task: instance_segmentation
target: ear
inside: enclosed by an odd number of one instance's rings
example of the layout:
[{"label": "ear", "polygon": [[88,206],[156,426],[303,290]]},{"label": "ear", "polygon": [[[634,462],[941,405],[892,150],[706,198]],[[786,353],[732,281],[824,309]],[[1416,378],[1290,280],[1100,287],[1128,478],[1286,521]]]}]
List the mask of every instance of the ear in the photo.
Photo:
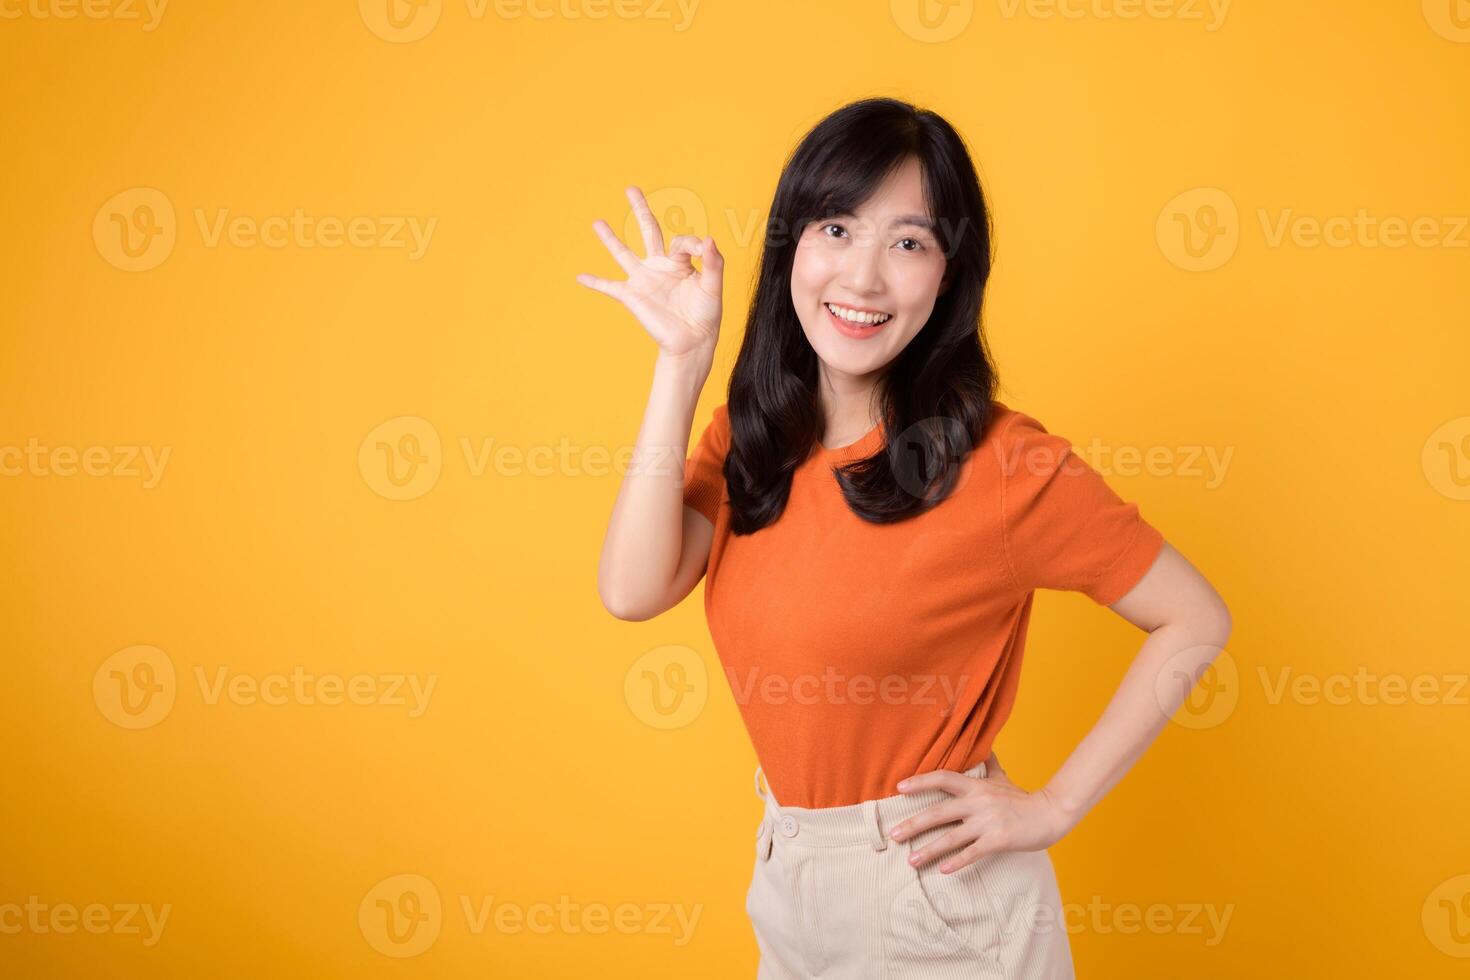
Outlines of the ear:
[{"label": "ear", "polygon": [[949,287],[950,281],[950,274],[946,272],[939,286],[937,295],[943,295]]}]

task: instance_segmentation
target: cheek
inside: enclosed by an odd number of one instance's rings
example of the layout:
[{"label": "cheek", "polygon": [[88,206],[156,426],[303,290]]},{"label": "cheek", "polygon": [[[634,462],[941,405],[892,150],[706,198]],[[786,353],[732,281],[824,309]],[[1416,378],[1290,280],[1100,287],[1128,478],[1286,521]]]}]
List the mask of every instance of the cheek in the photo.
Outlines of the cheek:
[{"label": "cheek", "polygon": [[939,286],[943,276],[944,268],[943,263],[936,263],[932,266],[908,270],[898,283],[898,305],[907,313],[927,316],[937,301]]},{"label": "cheek", "polygon": [[797,248],[794,257],[791,277],[793,293],[810,296],[823,290],[834,274],[830,257],[823,249],[803,244]]}]

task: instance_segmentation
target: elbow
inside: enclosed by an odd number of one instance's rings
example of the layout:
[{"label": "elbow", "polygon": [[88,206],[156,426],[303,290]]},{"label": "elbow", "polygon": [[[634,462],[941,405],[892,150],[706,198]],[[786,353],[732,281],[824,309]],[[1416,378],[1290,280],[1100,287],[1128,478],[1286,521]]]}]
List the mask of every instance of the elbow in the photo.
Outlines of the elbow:
[{"label": "elbow", "polygon": [[652,618],[653,614],[643,605],[632,600],[600,582],[599,587],[599,596],[603,606],[614,618],[629,622],[640,622]]}]

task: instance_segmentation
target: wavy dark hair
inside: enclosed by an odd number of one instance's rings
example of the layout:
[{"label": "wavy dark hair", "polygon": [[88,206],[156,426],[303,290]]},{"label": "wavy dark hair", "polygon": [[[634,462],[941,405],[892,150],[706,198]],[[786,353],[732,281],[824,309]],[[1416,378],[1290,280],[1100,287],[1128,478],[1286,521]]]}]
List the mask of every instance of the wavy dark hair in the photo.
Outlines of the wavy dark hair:
[{"label": "wavy dark hair", "polygon": [[962,138],[942,116],[893,98],[871,98],[847,104],[821,120],[801,141],[784,164],[767,221],[759,273],[727,397],[732,441],[723,466],[735,534],[751,534],[777,519],[786,506],[794,473],[818,444],[825,423],[818,400],[819,360],[803,331],[791,298],[791,276],[797,243],[809,222],[853,211],[911,156],[920,162],[925,197],[946,262],[946,282],[926,323],[886,368],[877,398],[886,444],[874,454],[832,469],[849,508],[867,522],[892,524],[936,507],[952,491],[961,466],[988,425],[997,379],[980,324],[983,296],[992,263],[990,219],[978,176]]}]

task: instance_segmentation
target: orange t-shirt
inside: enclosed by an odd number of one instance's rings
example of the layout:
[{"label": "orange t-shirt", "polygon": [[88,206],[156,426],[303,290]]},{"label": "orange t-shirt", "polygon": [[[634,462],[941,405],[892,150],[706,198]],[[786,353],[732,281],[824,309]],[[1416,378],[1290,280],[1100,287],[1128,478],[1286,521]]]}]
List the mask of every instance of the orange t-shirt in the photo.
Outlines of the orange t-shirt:
[{"label": "orange t-shirt", "polygon": [[1163,547],[1163,535],[1111,489],[1100,474],[1032,417],[997,402],[980,444],[965,460],[954,493],[925,514],[892,524],[872,525],[850,511],[830,470],[834,465],[868,455],[884,443],[882,422],[855,443],[832,451],[818,445],[795,474],[786,508],[776,521],[752,535],[733,536],[721,467],[730,442],[728,405],[720,405],[685,463],[684,502],[712,520],[714,531],[705,577],[705,604],[711,635],[772,793],[784,806],[831,807],[894,795],[899,779],[940,768],[962,771],[985,759],[1016,698],[1024,644],[1035,588],[1081,591],[1103,606],[1117,601],[1143,576]]}]

